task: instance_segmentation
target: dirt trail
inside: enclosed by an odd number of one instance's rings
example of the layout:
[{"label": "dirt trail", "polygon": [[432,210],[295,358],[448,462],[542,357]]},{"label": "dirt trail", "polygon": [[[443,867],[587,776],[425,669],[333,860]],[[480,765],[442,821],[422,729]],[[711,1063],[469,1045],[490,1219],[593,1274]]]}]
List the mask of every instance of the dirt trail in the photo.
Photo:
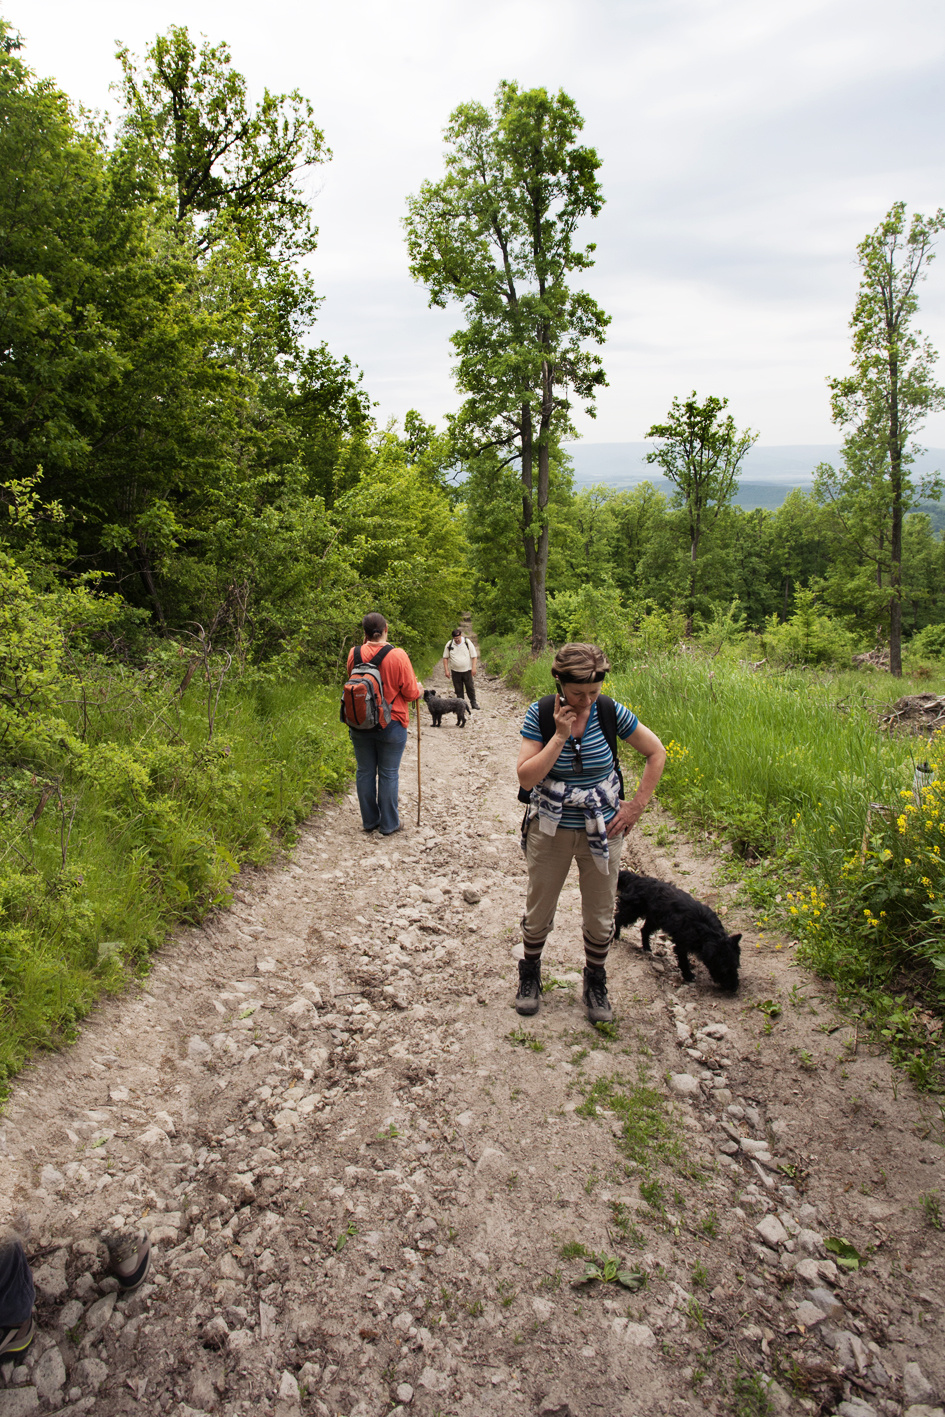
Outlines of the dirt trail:
[{"label": "dirt trail", "polygon": [[[383,841],[362,834],[353,794],[313,815],[290,862],[244,881],[233,906],[166,947],[144,986],[100,1007],[75,1046],[24,1073],[0,1122],[0,1213],[30,1212],[41,1331],[24,1366],[0,1368],[0,1417],[32,1413],[315,1414],[540,1414],[739,1413],[771,1412],[927,1415],[945,1395],[943,1233],[932,1224],[943,1185],[942,1116],[836,1020],[825,990],[766,939],[711,887],[712,867],[655,808],[625,847],[625,864],[668,877],[712,901],[745,931],[741,993],[723,998],[697,965],[697,983],[683,986],[671,954],[641,955],[636,931],[612,952],[609,975],[618,1022],[610,1041],[583,1022],[578,892],[568,885],[546,955],[555,984],[525,1029],[512,1007],[524,882],[513,768],[523,703],[500,682],[480,676],[484,709],[465,728],[423,726],[423,826],[416,830],[416,728],[401,769],[403,833]],[[152,1284],[116,1303],[96,1235],[117,1220],[148,1225],[158,1253]],[[633,1292],[611,1282],[572,1288],[585,1269],[579,1245],[636,1272]],[[837,1269],[824,1239],[847,1239],[868,1262],[856,1274]],[[594,1086],[598,1114],[583,1104]]]}]

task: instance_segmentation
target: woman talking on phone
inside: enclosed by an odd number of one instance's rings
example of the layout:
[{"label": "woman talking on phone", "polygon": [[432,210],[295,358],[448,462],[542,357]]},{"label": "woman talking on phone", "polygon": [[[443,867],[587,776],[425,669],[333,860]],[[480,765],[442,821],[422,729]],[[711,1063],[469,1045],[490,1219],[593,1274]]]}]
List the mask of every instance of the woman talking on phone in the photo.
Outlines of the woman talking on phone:
[{"label": "woman talking on phone", "polygon": [[[607,992],[606,961],[613,934],[615,898],[621,851],[625,834],[636,824],[657,786],[667,757],[660,740],[626,707],[602,695],[602,683],[611,664],[595,645],[575,643],[560,648],[551,667],[558,693],[531,704],[525,716],[517,768],[521,799],[528,802],[522,831],[528,870],[527,902],[522,922],[524,957],[519,963],[519,986],[515,1004],[518,1014],[533,1015],[540,1009],[542,949],[553,927],[558,900],[573,859],[577,861],[581,896],[584,949],[583,1000],[591,1024],[613,1020]],[[633,799],[625,802],[617,755],[617,737],[629,743],[646,761]]]}]

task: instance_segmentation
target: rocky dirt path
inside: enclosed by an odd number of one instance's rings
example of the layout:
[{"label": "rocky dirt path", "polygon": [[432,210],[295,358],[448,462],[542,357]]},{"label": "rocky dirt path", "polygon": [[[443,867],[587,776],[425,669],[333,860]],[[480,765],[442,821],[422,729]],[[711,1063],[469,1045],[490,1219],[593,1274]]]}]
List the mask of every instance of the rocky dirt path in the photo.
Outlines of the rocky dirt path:
[{"label": "rocky dirt path", "polygon": [[[242,882],[234,906],[168,945],[144,986],[100,1007],[75,1046],[24,1074],[0,1123],[0,1211],[31,1214],[41,1330],[24,1366],[0,1368],[0,1414],[254,1413],[254,1417],[507,1414],[808,1413],[926,1417],[944,1394],[941,1108],[918,1097],[835,1016],[825,990],[792,963],[789,943],[763,939],[712,884],[713,860],[701,856],[655,807],[625,848],[625,863],[670,878],[712,901],[746,932],[742,991],[723,998],[702,971],[685,987],[670,954],[641,955],[636,932],[612,952],[609,974],[618,1021],[605,1038],[582,1020],[578,892],[567,888],[551,942],[542,1012],[524,1028],[512,1007],[524,882],[513,768],[523,703],[499,682],[481,678],[484,707],[464,729],[423,727],[423,818],[416,829],[416,735],[401,769],[404,833],[383,841],[362,834],[353,795],[315,812],[291,861]],[[158,1251],[152,1283],[117,1303],[97,1236],[108,1223],[146,1224]],[[574,1289],[590,1255],[618,1261],[630,1289],[610,1280]],[[856,1273],[837,1266],[830,1237],[844,1238],[866,1261]]]}]

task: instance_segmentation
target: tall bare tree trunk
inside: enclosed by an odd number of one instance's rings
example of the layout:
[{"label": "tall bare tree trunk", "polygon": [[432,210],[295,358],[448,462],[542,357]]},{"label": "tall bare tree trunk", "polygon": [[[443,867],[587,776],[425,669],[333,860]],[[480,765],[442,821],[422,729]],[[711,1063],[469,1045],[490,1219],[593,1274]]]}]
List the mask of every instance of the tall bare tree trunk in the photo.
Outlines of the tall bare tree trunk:
[{"label": "tall bare tree trunk", "polygon": [[695,594],[697,579],[697,564],[700,535],[698,527],[691,528],[691,544],[690,567],[687,612],[685,631],[686,638],[692,638],[694,631]]},{"label": "tall bare tree trunk", "polygon": [[162,635],[166,636],[167,630],[165,617],[154,579],[146,541],[143,535],[139,534],[138,542],[139,564],[140,573],[154,607],[160,626]]},{"label": "tall bare tree trunk", "polygon": [[[524,551],[528,574],[532,617],[532,651],[537,654],[547,648],[547,597],[546,588],[549,542],[547,511],[549,484],[549,450],[546,442],[539,442],[537,450],[537,489],[534,480],[536,450],[534,440],[531,408],[525,403],[521,411],[522,449],[521,479],[523,488],[522,506]],[[539,534],[535,535],[536,525],[540,525]]]},{"label": "tall bare tree trunk", "polygon": [[890,547],[890,674],[900,679],[902,675],[901,645],[902,641],[902,539],[903,505],[902,449],[900,439],[899,410],[898,361],[894,348],[889,357],[890,392],[889,405],[889,448],[892,509]]}]

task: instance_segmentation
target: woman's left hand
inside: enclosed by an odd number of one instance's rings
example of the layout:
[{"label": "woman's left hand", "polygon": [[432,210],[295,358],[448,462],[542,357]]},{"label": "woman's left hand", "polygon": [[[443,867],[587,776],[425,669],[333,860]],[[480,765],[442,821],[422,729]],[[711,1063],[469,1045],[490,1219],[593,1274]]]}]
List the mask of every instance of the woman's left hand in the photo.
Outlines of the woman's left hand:
[{"label": "woman's left hand", "polygon": [[620,801],[617,812],[607,825],[607,836],[611,837],[619,833],[629,832],[639,819],[643,809],[638,808],[632,803]]}]

